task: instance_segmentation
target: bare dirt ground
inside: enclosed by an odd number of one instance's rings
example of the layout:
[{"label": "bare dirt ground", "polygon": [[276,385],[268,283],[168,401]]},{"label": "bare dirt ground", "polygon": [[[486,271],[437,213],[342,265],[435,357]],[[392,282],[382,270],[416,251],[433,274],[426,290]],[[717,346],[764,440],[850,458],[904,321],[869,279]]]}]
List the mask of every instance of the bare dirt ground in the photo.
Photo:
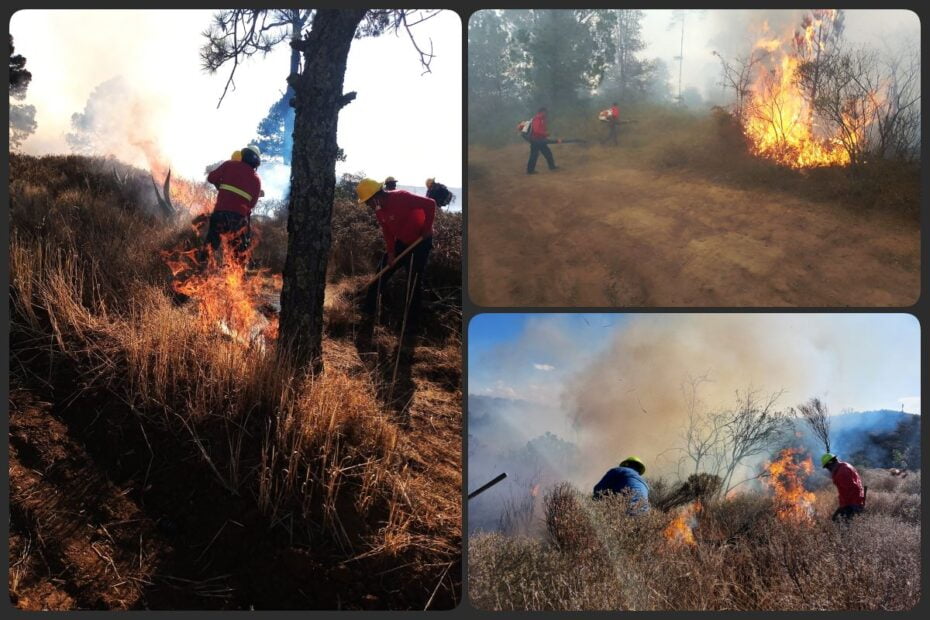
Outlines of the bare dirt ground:
[{"label": "bare dirt ground", "polygon": [[470,298],[481,306],[625,306],[636,307],[687,306],[904,306],[914,304],[919,296],[920,232],[914,220],[878,212],[862,213],[840,204],[810,200],[773,189],[751,191],[681,173],[662,173],[639,165],[620,147],[613,150],[597,146],[552,145],[559,170],[550,173],[541,157],[534,176],[524,174],[528,148],[523,144],[494,149],[472,146],[469,151],[468,276]]}]

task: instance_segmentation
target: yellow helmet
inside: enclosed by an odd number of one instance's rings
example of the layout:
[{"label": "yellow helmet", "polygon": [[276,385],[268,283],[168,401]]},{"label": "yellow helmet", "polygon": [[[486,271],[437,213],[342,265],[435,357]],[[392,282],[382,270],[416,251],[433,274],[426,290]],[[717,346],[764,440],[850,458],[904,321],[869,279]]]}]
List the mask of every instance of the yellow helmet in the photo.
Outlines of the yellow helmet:
[{"label": "yellow helmet", "polygon": [[435,180],[433,177],[431,177],[426,179],[425,185],[428,190],[433,184]]},{"label": "yellow helmet", "polygon": [[356,189],[358,198],[360,203],[365,203],[373,196],[382,189],[383,184],[380,182],[370,178],[363,178],[358,184]]},{"label": "yellow helmet", "polygon": [[641,476],[645,473],[645,465],[642,460],[638,457],[634,456],[630,456],[625,459],[619,464],[622,466],[630,467],[638,471]]},{"label": "yellow helmet", "polygon": [[232,154],[230,158],[232,161],[241,161],[242,157],[241,150],[237,150],[232,153]]}]

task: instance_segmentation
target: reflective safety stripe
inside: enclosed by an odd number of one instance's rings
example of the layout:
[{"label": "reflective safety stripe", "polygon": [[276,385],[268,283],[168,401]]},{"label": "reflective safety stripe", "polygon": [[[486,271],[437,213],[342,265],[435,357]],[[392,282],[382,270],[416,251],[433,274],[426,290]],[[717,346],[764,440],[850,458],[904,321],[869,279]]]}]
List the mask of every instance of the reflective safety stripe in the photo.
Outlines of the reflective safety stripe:
[{"label": "reflective safety stripe", "polygon": [[220,184],[218,189],[226,190],[230,191],[244,198],[249,201],[252,201],[252,196],[248,193],[241,189],[231,185],[225,184]]}]

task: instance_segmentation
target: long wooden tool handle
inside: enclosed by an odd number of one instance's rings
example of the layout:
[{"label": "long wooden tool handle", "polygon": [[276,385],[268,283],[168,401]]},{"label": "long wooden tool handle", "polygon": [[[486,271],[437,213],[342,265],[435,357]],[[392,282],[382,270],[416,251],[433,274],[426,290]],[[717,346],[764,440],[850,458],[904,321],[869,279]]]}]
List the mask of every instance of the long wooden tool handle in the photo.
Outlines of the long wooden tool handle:
[{"label": "long wooden tool handle", "polygon": [[492,480],[479,488],[468,495],[468,499],[471,499],[507,477],[507,473],[501,473],[496,477]]},{"label": "long wooden tool handle", "polygon": [[402,258],[412,251],[423,239],[422,235],[415,241],[401,252],[395,259],[394,263],[387,265],[374,276],[371,280],[367,282],[364,288],[368,288],[376,282],[389,270]]}]

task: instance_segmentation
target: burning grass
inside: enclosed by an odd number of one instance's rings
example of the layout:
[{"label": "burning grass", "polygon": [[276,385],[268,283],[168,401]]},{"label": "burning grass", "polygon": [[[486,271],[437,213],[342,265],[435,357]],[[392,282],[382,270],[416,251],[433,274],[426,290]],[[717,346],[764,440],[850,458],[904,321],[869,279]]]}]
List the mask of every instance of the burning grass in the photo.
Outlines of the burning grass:
[{"label": "burning grass", "polygon": [[[816,510],[809,520],[780,519],[781,501],[768,492],[744,492],[725,499],[696,502],[668,513],[657,510],[635,518],[627,517],[629,506],[626,497],[613,496],[596,502],[563,484],[549,491],[545,500],[545,534],[535,537],[482,533],[469,537],[469,594],[474,605],[489,610],[899,610],[912,608],[920,598],[920,522],[902,516],[901,505],[910,501],[919,506],[919,496],[899,491],[898,505],[880,500],[870,504],[867,513],[848,526],[829,521],[836,499],[832,487],[818,491],[812,502]],[[866,473],[875,479],[891,476],[881,470]]]},{"label": "burning grass", "polygon": [[[285,554],[291,545],[313,551],[311,564],[293,566],[270,588],[294,587],[269,605],[315,607],[341,596],[341,605],[398,607],[451,606],[457,601],[456,564],[460,551],[458,459],[458,375],[450,388],[419,384],[432,403],[427,424],[400,418],[379,399],[381,375],[369,372],[349,343],[331,338],[325,343],[326,369],[320,376],[305,376],[281,361],[272,348],[242,338],[262,316],[256,310],[272,276],[249,278],[242,264],[173,282],[197,302],[179,305],[167,294],[171,281],[160,252],[191,236],[189,219],[166,226],[159,217],[118,199],[124,186],[97,174],[99,162],[77,158],[12,157],[11,322],[11,368],[15,382],[55,403],[66,420],[87,414],[69,409],[69,403],[88,403],[114,427],[137,424],[149,452],[161,445],[189,464],[189,486],[209,496],[218,485],[223,503],[235,501],[251,507],[244,516],[228,515],[235,521],[247,521],[249,510],[259,515],[248,541],[267,530],[268,545]],[[358,572],[358,600],[334,587],[299,585],[309,579],[328,584],[328,571],[349,560]],[[458,369],[458,339],[428,342],[422,355],[453,356]],[[230,607],[252,604],[230,590],[223,598]],[[386,587],[394,592],[371,602],[361,596]],[[126,482],[145,497],[145,480]],[[297,590],[321,591],[317,603]],[[273,583],[280,564],[262,573]],[[230,291],[240,295],[238,309],[229,305]],[[421,466],[433,451],[432,469]],[[273,531],[286,531],[284,544]],[[391,576],[370,577],[376,569]]]}]

